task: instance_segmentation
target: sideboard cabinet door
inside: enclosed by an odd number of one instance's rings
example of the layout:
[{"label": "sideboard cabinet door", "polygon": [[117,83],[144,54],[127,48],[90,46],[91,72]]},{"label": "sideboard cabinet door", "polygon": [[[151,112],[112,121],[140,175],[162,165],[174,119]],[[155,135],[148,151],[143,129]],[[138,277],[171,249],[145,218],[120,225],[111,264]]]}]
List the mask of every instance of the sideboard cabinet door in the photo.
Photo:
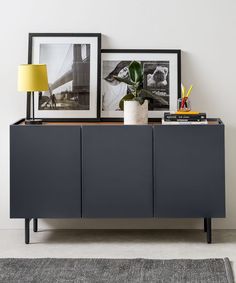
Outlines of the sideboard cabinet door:
[{"label": "sideboard cabinet door", "polygon": [[154,180],[155,216],[160,217],[225,217],[225,194],[224,149],[224,125],[216,125],[168,126],[154,126]]},{"label": "sideboard cabinet door", "polygon": [[46,218],[81,217],[81,150],[80,146],[81,134],[81,128],[76,126],[11,126],[10,139],[10,173],[11,177],[10,192],[10,215],[14,218]]},{"label": "sideboard cabinet door", "polygon": [[116,126],[107,125],[103,126],[82,126],[82,165],[83,169],[82,188],[82,213],[83,217],[94,218],[112,218],[153,217],[153,186],[152,163],[152,126]]}]

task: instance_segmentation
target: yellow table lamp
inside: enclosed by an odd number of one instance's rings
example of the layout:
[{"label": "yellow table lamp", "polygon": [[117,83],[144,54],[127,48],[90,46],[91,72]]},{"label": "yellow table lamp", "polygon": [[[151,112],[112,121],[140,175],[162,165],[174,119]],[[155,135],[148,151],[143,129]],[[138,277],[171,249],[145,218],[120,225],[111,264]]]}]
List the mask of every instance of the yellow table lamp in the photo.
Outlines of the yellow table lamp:
[{"label": "yellow table lamp", "polygon": [[45,64],[23,64],[18,67],[18,91],[21,92],[29,92],[31,93],[32,109],[32,118],[28,119],[26,119],[26,124],[41,124],[43,120],[39,119],[35,119],[34,114],[34,91],[46,91],[49,89],[48,82],[47,72],[47,68]]}]

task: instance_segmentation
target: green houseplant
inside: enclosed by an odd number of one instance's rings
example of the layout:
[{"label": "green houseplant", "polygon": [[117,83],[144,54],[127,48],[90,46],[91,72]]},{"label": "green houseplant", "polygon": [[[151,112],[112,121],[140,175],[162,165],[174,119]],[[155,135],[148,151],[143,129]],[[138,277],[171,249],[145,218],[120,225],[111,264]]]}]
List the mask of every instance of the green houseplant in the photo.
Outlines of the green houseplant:
[{"label": "green houseplant", "polygon": [[141,63],[136,61],[132,61],[128,67],[128,75],[125,79],[118,76],[114,76],[115,79],[128,85],[129,93],[124,96],[120,101],[119,106],[121,110],[124,110],[124,124],[147,124],[148,120],[148,100],[154,98],[151,92],[143,88],[143,84],[144,78],[143,69]]},{"label": "green houseplant", "polygon": [[153,93],[143,88],[143,82],[144,78],[142,64],[136,61],[132,61],[128,67],[128,78],[122,78],[118,76],[114,76],[115,79],[128,85],[130,90],[130,93],[126,94],[121,100],[119,104],[120,109],[123,110],[124,105],[124,101],[133,101],[131,100],[137,101],[142,105],[146,99],[150,99],[153,98]]}]

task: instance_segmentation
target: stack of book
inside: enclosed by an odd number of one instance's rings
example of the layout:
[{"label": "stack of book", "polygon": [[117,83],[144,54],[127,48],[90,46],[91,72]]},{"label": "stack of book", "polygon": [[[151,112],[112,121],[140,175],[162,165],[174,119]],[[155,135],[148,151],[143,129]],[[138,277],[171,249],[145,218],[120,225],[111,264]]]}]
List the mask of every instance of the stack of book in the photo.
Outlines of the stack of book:
[{"label": "stack of book", "polygon": [[169,112],[165,112],[167,113],[164,113],[164,117],[162,120],[162,124],[175,125],[180,125],[184,124],[191,125],[195,124],[196,125],[207,124],[207,120],[206,113],[194,112],[177,112],[173,113]]}]

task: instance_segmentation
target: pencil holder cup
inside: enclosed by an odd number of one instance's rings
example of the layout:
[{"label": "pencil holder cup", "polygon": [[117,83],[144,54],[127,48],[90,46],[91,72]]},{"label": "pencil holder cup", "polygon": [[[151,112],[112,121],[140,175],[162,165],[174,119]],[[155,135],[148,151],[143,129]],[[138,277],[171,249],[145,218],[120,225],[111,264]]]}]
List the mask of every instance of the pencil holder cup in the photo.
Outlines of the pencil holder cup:
[{"label": "pencil holder cup", "polygon": [[191,103],[189,99],[185,100],[183,104],[183,99],[181,98],[178,99],[178,103],[177,107],[178,111],[187,112],[191,111]]}]

